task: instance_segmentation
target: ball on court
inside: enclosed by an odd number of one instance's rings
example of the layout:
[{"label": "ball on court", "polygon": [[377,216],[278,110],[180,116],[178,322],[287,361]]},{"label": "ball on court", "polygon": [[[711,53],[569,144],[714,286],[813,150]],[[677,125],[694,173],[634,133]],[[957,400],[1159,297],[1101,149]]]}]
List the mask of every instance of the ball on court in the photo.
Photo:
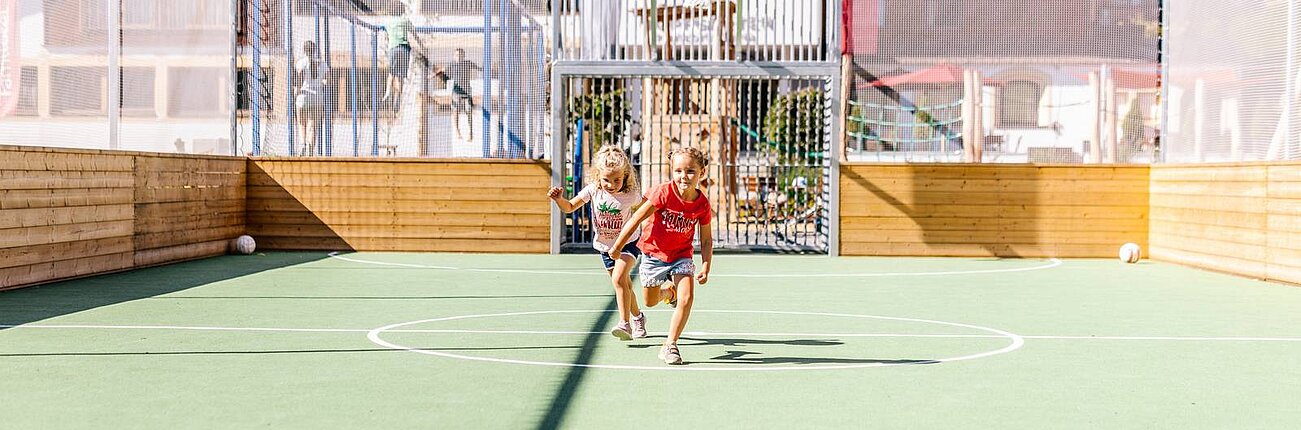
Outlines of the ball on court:
[{"label": "ball on court", "polygon": [[1135,263],[1139,261],[1141,257],[1141,250],[1138,244],[1132,243],[1126,243],[1120,247],[1118,256],[1120,260],[1126,263]]},{"label": "ball on court", "polygon": [[234,250],[240,254],[248,255],[253,253],[256,248],[256,244],[253,238],[248,235],[241,235],[234,241]]}]

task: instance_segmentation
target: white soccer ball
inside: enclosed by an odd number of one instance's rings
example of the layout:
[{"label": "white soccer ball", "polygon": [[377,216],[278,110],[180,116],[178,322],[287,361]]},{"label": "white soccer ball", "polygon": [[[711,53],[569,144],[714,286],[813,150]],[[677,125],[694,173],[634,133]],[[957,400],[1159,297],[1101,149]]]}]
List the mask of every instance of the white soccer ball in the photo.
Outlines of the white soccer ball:
[{"label": "white soccer ball", "polygon": [[1141,257],[1141,250],[1138,244],[1134,243],[1126,243],[1120,247],[1118,255],[1119,259],[1126,263],[1135,263],[1139,261]]},{"label": "white soccer ball", "polygon": [[255,240],[250,235],[241,235],[234,241],[234,248],[236,252],[246,255],[252,254],[256,248]]}]

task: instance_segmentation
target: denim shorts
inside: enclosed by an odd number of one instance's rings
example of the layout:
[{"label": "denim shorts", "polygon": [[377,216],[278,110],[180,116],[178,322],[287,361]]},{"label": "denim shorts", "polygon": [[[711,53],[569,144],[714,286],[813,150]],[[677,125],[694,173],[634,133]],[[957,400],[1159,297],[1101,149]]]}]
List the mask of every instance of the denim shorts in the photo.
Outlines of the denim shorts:
[{"label": "denim shorts", "polygon": [[[630,242],[625,245],[620,254],[625,254],[634,258],[635,260],[642,255],[641,251],[634,242]],[[617,258],[613,258],[606,252],[599,253],[607,270],[612,270],[615,266]]]},{"label": "denim shorts", "polygon": [[642,286],[646,288],[654,288],[659,286],[665,282],[670,281],[674,275],[683,275],[690,276],[694,274],[695,270],[693,261],[690,257],[678,259],[671,262],[664,262],[652,256],[648,255],[643,258],[639,268],[639,274]]}]

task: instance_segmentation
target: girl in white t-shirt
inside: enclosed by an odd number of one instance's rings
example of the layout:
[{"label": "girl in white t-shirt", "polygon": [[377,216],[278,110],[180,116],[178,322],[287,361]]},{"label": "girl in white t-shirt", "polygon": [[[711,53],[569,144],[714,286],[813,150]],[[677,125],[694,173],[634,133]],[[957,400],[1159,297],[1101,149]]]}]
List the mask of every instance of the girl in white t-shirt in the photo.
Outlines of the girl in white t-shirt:
[{"label": "girl in white t-shirt", "polygon": [[628,156],[614,145],[604,145],[593,158],[590,184],[578,192],[574,198],[566,201],[562,196],[563,190],[558,187],[549,189],[548,195],[564,213],[571,213],[587,203],[591,203],[591,223],[596,233],[592,246],[599,251],[615,289],[620,321],[610,332],[623,341],[646,337],[646,321],[638,306],[632,287],[630,274],[642,251],[635,245],[636,233],[621,250],[610,249],[611,245],[643,200]]}]

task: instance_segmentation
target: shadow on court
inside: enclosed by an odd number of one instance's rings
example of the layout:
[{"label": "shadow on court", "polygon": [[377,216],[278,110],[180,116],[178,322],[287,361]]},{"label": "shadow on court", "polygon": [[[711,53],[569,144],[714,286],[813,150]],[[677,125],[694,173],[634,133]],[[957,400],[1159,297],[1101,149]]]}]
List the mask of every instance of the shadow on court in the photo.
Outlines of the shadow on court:
[{"label": "shadow on court", "polygon": [[325,253],[270,253],[250,256],[224,256],[92,277],[0,292],[0,326],[19,325],[115,304],[162,295],[269,270],[297,265],[327,258]]},{"label": "shadow on court", "polygon": [[[581,383],[589,368],[582,366],[570,366],[567,371],[566,377],[557,389],[544,415],[537,425],[537,429],[550,429],[561,428],[577,388]],[[586,336],[573,361],[574,364],[590,364],[597,345],[606,335],[604,331],[609,327],[615,312],[600,312],[589,329],[591,333]],[[610,310],[617,309],[617,301],[612,295],[603,309]]]},{"label": "shadow on court", "polygon": [[714,357],[696,363],[721,364],[737,364],[741,365],[762,364],[793,364],[797,365],[804,364],[937,364],[941,362],[935,360],[913,359],[862,359],[840,358],[804,357],[762,357],[762,353],[749,351],[740,351],[728,350],[726,354]]},{"label": "shadow on court", "polygon": [[[722,364],[745,365],[800,364],[935,364],[940,362],[934,360],[920,359],[865,359],[810,357],[762,357],[763,353],[751,351],[727,350],[725,354],[702,361],[689,361],[685,364]],[[844,342],[837,340],[791,339],[783,340],[768,340],[733,338],[707,338],[683,336],[679,340],[688,341],[680,344],[685,347],[717,345],[721,346],[770,345],[805,346],[843,346]],[[657,343],[652,345],[628,345],[632,348],[657,348],[661,346]],[[649,338],[664,338],[662,335]]]},{"label": "shadow on court", "polygon": [[532,298],[584,298],[613,297],[613,294],[576,294],[562,295],[471,295],[449,296],[189,296],[167,297],[155,297],[156,300],[189,300],[202,299],[213,300],[268,299],[311,300],[445,300],[468,299],[509,299]]},{"label": "shadow on court", "polygon": [[[254,350],[234,351],[230,350],[212,351],[174,351],[134,352],[53,352],[31,353],[0,353],[0,357],[45,357],[68,356],[174,356],[197,355],[261,355],[343,353],[409,353],[410,351],[402,349],[384,348],[359,348],[357,349],[300,349],[278,350]],[[579,349],[579,346],[523,346],[521,347],[466,347],[444,348],[413,348],[414,351],[479,351],[502,350],[536,350],[559,349]]]}]

